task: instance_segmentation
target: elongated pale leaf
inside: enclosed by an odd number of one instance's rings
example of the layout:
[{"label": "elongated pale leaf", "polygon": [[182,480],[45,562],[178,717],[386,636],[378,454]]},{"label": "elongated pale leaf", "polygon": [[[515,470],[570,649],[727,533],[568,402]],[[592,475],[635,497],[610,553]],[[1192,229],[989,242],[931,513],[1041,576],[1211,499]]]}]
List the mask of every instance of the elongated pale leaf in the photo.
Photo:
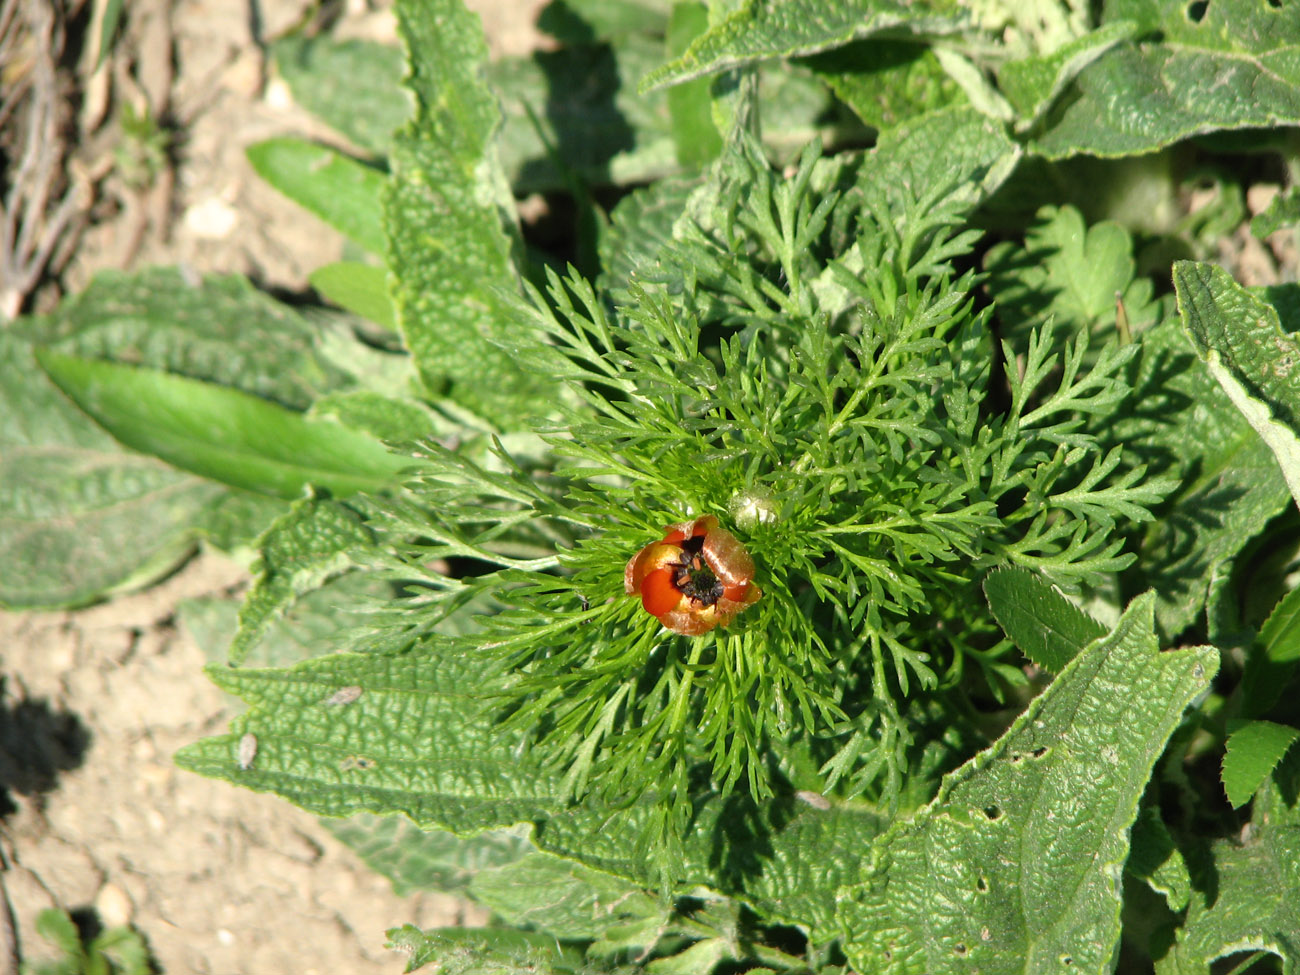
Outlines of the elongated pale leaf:
[{"label": "elongated pale leaf", "polygon": [[1103,626],[1064,597],[1057,589],[1027,570],[1019,568],[1005,568],[991,573],[984,582],[984,590],[995,618],[1019,649],[1031,660],[1053,674],[1057,674],[1089,643],[1106,634]]},{"label": "elongated pale leaf", "polygon": [[812,54],[885,32],[896,34],[937,35],[955,32],[968,25],[966,12],[957,5],[940,1],[904,3],[899,0],[842,0],[833,4],[821,0],[790,0],[782,4],[745,3],[704,34],[678,59],[650,73],[640,85],[643,91],[747,65],[761,60]]},{"label": "elongated pale leaf", "polygon": [[416,116],[396,137],[392,160],[394,174],[385,197],[385,215],[389,238],[389,266],[394,276],[393,297],[402,333],[424,381],[433,389],[448,387],[451,396],[499,423],[517,425],[523,414],[542,411],[559,388],[546,377],[525,371],[502,346],[511,340],[505,308],[519,289],[511,252],[518,244],[513,223],[514,203],[497,160],[494,137],[501,120],[494,99],[482,78],[487,49],[479,22],[456,0],[398,3],[399,22],[410,56],[411,73],[407,83],[417,102]]},{"label": "elongated pale leaf", "polygon": [[323,297],[345,309],[388,329],[397,329],[396,316],[387,289],[387,270],[381,267],[354,262],[336,262],[319,267],[309,275],[309,282]]},{"label": "elongated pale leaf", "polygon": [[48,375],[81,408],[122,443],[138,451],[161,458],[173,466],[230,485],[284,498],[300,497],[310,484],[341,496],[360,491],[382,492],[395,486],[397,473],[408,461],[369,436],[328,421],[312,419],[245,393],[153,370],[43,352],[37,358]]},{"label": "elongated pale leaf", "polygon": [[1300,736],[1300,729],[1267,721],[1250,721],[1233,731],[1227,740],[1222,767],[1222,780],[1227,797],[1233,808],[1239,808],[1249,801]]},{"label": "elongated pale leaf", "polygon": [[1153,767],[1188,703],[1207,686],[1219,663],[1213,647],[1160,653],[1153,631],[1153,598],[1149,593],[1134,601],[1110,636],[1080,653],[995,745],[946,778],[935,801],[913,817],[895,825],[877,840],[863,883],[842,890],[840,906],[849,960],[858,970],[885,973],[1010,972],[1108,972],[1120,936],[1120,872],[1129,852],[1128,835]]},{"label": "elongated pale leaf", "polygon": [[126,450],[67,400],[42,372],[28,343],[0,332],[0,563],[9,568],[0,573],[0,606],[12,609],[74,607],[146,582],[169,571],[192,551],[204,513],[217,504],[226,492],[221,487]]},{"label": "elongated pale leaf", "polygon": [[336,150],[294,137],[281,137],[250,145],[246,151],[249,161],[260,176],[282,193],[340,231],[360,246],[373,253],[383,254],[385,246],[380,200],[386,177],[381,170],[350,158]]},{"label": "elongated pale leaf", "polygon": [[1185,329],[1197,352],[1224,392],[1272,451],[1296,503],[1300,506],[1300,373],[1294,368],[1300,361],[1300,346],[1295,337],[1282,331],[1276,310],[1238,285],[1227,272],[1217,266],[1185,261],[1174,265],[1174,281]]}]

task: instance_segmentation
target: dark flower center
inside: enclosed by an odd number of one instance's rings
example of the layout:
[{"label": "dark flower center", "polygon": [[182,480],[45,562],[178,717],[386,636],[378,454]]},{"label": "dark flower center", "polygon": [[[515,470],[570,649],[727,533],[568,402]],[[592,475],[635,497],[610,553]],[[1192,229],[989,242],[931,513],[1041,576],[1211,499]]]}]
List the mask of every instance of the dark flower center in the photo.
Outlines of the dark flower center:
[{"label": "dark flower center", "polygon": [[676,564],[673,582],[677,589],[698,605],[705,607],[714,605],[723,595],[723,586],[714,573],[707,565],[702,554],[704,536],[697,536],[685,540],[682,544],[683,554],[681,560]]}]

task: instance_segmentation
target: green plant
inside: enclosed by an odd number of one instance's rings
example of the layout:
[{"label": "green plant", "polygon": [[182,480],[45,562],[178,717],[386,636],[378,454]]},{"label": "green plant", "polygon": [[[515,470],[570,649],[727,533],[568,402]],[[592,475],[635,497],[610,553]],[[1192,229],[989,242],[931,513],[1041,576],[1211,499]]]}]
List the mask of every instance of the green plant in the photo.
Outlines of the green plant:
[{"label": "green plant", "polygon": [[[570,2],[551,24],[569,53],[533,62],[559,92],[622,72],[656,30],[676,55],[645,84],[692,83],[671,102],[655,94],[578,152],[563,111],[535,112],[531,162],[486,81],[479,25],[454,2],[399,4],[415,113],[391,136],[353,118],[312,72],[367,65],[366,98],[395,82],[394,52],[292,37],[277,47],[286,76],[376,159],[279,139],[249,150],[259,173],[350,236],[363,253],[314,275],[319,291],[368,323],[336,317],[316,332],[236,284],[205,282],[184,330],[155,337],[193,286],[154,274],[167,311],[116,319],[123,282],[107,282],[9,337],[117,441],[170,462],[146,470],[191,507],[154,535],[160,562],[200,535],[231,546],[256,538],[255,580],[212,679],[250,705],[229,731],[182,751],[181,764],[343,818],[338,832],[399,885],[459,888],[494,910],[503,924],[480,932],[390,931],[393,944],[451,971],[858,972],[1208,970],[1213,961],[1247,949],[1288,972],[1300,964],[1295,731],[1297,474],[1296,285],[1247,290],[1214,265],[1181,260],[1153,283],[1133,254],[1207,252],[1209,223],[1080,210],[1084,176],[1104,183],[1094,200],[1170,199],[1214,157],[1225,199],[1244,198],[1228,150],[1291,163],[1292,142],[1242,132],[1299,121],[1292,9],[1245,4],[1015,8],[817,2],[677,10]],[[696,636],[660,627],[666,605],[627,563],[679,525],[713,517],[751,557],[758,598]],[[542,186],[586,205],[572,239],[573,265],[541,252],[515,222],[512,194]],[[778,57],[876,131],[869,152],[839,147],[855,130],[823,100],[792,116]],[[672,592],[712,593],[720,563],[691,562],[690,529],[671,539]],[[215,299],[261,314],[235,336],[208,310]],[[149,368],[93,359],[133,337]],[[606,222],[589,190],[632,179]],[[1138,168],[1071,157],[1130,157],[1162,149],[1160,165]],[[65,415],[69,437],[101,449],[108,437]],[[248,341],[239,369],[211,353]],[[655,145],[698,168],[672,175]],[[74,602],[123,584],[64,589]],[[1196,88],[1212,67],[1223,91]]]},{"label": "green plant", "polygon": [[67,913],[57,908],[49,908],[39,913],[36,923],[36,931],[58,948],[62,955],[58,960],[23,967],[23,971],[29,975],[148,975],[155,971],[146,943],[140,934],[129,927],[115,927],[98,932],[87,940]]}]

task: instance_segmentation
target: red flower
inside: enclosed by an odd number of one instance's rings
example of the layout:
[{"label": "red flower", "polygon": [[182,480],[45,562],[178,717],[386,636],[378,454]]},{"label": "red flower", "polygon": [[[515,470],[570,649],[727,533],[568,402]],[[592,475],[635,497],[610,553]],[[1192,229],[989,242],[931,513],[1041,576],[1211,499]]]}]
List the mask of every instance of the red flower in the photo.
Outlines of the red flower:
[{"label": "red flower", "polygon": [[641,549],[627,564],[625,571],[625,592],[639,594],[644,608],[672,632],[689,636],[701,635],[717,626],[727,626],[738,613],[757,602],[763,593],[752,582],[755,566],[751,556],[735,536],[720,527],[715,516],[702,516],[691,521],[666,527],[664,538]]}]

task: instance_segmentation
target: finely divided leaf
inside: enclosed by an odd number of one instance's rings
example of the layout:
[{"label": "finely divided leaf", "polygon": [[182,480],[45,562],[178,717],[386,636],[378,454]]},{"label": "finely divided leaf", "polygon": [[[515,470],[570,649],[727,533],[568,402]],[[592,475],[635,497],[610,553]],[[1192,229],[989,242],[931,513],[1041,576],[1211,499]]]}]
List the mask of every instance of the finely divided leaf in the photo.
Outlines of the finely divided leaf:
[{"label": "finely divided leaf", "polygon": [[1228,737],[1222,765],[1222,779],[1225,793],[1233,808],[1239,808],[1249,801],[1300,736],[1300,729],[1267,721],[1250,721],[1237,728]]},{"label": "finely divided leaf", "polygon": [[946,778],[937,799],[913,818],[898,823],[875,842],[870,868],[861,884],[844,888],[840,900],[846,954],[858,970],[887,973],[1006,972],[1108,971],[1120,937],[1120,872],[1129,852],[1128,834],[1154,765],[1189,702],[1207,687],[1218,666],[1216,650],[1207,647],[1160,653],[1153,630],[1153,597],[1148,593],[1132,603],[1111,634],[1080,653],[995,745]]},{"label": "finely divided leaf", "polygon": [[650,73],[641,84],[642,91],[736,68],[771,58],[813,54],[881,33],[927,35],[954,33],[968,25],[968,14],[956,4],[935,0],[924,2],[901,2],[897,0],[789,0],[780,4],[746,3],[708,30],[679,58]]},{"label": "finely divided leaf", "polygon": [[1028,570],[1013,567],[995,570],[985,580],[984,589],[990,608],[1004,631],[1029,659],[1051,673],[1058,674],[1085,646],[1107,633],[1103,626],[1068,600],[1059,590]]},{"label": "finely divided leaf", "polygon": [[518,243],[514,230],[514,202],[497,161],[494,138],[501,118],[495,100],[482,78],[487,52],[480,22],[457,0],[409,1],[398,4],[399,23],[410,54],[408,84],[417,101],[416,117],[396,135],[392,158],[393,175],[385,197],[389,266],[394,276],[393,297],[401,330],[421,375],[430,388],[450,387],[451,396],[501,424],[516,425],[523,414],[543,412],[557,390],[553,381],[523,369],[501,343],[509,344],[511,316],[504,313],[519,285],[511,254]]},{"label": "finely divided leaf", "polygon": [[175,467],[233,486],[288,499],[302,496],[309,484],[338,495],[391,490],[409,459],[390,452],[372,437],[333,422],[313,419],[243,392],[162,372],[42,351],[36,357],[49,376],[84,411],[127,447],[161,458]]},{"label": "finely divided leaf", "polygon": [[1236,283],[1226,271],[1213,265],[1184,261],[1174,265],[1174,281],[1185,329],[1197,352],[1228,397],[1273,452],[1294,500],[1300,505],[1300,421],[1300,346],[1295,337],[1282,331],[1277,311]]},{"label": "finely divided leaf", "polygon": [[370,252],[382,255],[385,246],[380,200],[386,177],[382,170],[350,158],[336,150],[294,137],[281,137],[250,145],[245,152],[255,171],[273,187],[329,224]]}]

